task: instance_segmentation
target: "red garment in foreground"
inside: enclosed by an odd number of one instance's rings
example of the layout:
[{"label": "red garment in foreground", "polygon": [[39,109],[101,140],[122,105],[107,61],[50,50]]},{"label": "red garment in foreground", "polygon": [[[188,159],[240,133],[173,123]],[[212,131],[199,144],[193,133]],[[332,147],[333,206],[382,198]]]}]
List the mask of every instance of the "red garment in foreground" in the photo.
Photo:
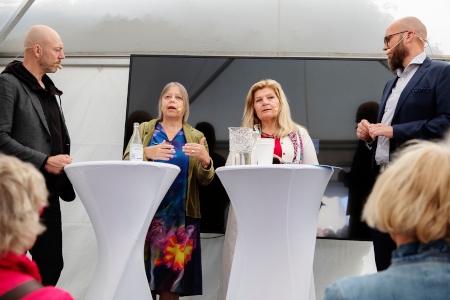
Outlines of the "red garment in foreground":
[{"label": "red garment in foreground", "polygon": [[[37,265],[25,255],[19,255],[12,252],[8,253],[0,259],[0,295],[2,295],[21,284],[28,281],[33,280],[41,281],[41,277]],[[55,300],[72,300],[74,299],[68,292],[56,287],[50,286],[46,286],[37,290],[36,290],[22,298],[22,300],[46,300],[50,299]]]}]

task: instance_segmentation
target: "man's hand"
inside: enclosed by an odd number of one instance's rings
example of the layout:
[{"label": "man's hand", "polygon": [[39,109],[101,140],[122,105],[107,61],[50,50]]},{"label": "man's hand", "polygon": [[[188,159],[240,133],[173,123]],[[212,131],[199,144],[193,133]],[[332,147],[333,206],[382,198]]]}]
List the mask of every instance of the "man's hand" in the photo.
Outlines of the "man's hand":
[{"label": "man's hand", "polygon": [[369,134],[372,139],[373,140],[374,140],[379,136],[384,136],[390,139],[394,138],[393,137],[393,127],[391,126],[380,123],[376,123],[378,124],[371,124],[369,127]]},{"label": "man's hand", "polygon": [[358,124],[356,134],[358,138],[367,142],[370,142],[374,140],[371,137],[369,132],[369,128],[371,125],[366,119],[362,119]]},{"label": "man's hand", "polygon": [[44,168],[48,173],[56,175],[62,174],[63,172],[64,167],[69,164],[72,163],[72,159],[69,155],[65,154],[59,154],[61,155],[52,156],[48,157],[47,161],[44,167]]}]

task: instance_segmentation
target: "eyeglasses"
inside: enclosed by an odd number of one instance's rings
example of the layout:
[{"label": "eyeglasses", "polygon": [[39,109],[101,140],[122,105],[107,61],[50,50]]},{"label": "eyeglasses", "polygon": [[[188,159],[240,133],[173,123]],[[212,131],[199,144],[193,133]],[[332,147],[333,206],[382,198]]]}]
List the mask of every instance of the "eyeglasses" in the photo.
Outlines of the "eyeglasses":
[{"label": "eyeglasses", "polygon": [[388,35],[384,37],[384,43],[387,47],[389,43],[392,36],[403,33],[408,32],[408,30],[404,31],[403,31]]}]

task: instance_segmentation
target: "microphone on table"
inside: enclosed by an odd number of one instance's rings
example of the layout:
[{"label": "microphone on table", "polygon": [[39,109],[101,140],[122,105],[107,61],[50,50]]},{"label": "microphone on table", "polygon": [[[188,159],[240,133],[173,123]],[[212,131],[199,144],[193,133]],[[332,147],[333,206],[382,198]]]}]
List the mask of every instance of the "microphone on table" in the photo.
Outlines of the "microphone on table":
[{"label": "microphone on table", "polygon": [[403,40],[405,36],[404,36],[398,41],[400,42],[397,42],[394,46],[384,52],[388,55],[392,52],[392,48],[393,49],[400,44]]},{"label": "microphone on table", "polygon": [[272,165],[273,164],[281,164],[281,162],[279,158],[273,157]]}]

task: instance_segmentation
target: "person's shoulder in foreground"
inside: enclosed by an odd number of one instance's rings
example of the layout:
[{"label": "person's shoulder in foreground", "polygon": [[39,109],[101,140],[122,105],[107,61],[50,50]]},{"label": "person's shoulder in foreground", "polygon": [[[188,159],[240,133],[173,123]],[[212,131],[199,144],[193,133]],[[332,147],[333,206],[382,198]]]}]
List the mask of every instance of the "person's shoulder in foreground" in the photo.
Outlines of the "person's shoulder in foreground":
[{"label": "person's shoulder in foreground", "polygon": [[25,300],[71,300],[76,299],[72,297],[70,293],[57,287],[47,286],[46,286],[34,292],[33,292],[26,296],[20,299]]},{"label": "person's shoulder in foreground", "polygon": [[325,292],[324,300],[339,299],[384,299],[431,299],[435,300],[448,299],[450,294],[450,244],[444,240],[440,240],[426,244],[418,242],[414,242],[402,245],[394,252],[392,265],[386,270],[370,275],[349,277],[343,278],[328,286]]}]

